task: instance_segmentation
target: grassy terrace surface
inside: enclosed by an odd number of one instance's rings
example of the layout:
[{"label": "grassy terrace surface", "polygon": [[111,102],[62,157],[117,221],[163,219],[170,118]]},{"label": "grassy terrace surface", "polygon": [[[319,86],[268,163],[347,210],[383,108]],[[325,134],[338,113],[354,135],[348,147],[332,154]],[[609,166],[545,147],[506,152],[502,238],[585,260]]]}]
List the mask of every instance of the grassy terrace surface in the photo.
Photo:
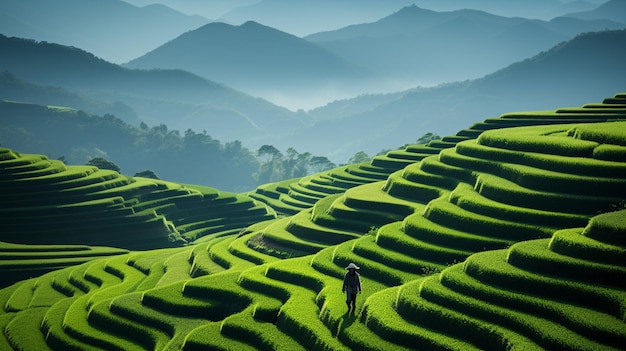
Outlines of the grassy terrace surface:
[{"label": "grassy terrace surface", "polygon": [[[377,180],[342,191],[334,186],[328,195],[292,216],[266,217],[236,234],[206,234],[187,247],[125,253],[54,271],[0,290],[0,349],[215,350],[413,350],[482,350],[539,349],[598,350],[622,349],[626,341],[626,210],[614,212],[626,202],[626,122],[574,123],[597,115],[586,111],[598,108],[598,116],[606,116],[606,109],[592,105],[567,112],[568,123],[541,124],[542,116],[563,114],[557,111],[515,114],[539,121],[532,126],[515,128],[485,127],[478,134],[402,167]],[[349,262],[360,264],[364,291],[358,298],[356,314],[347,314],[340,283]],[[323,193],[326,182],[312,176],[297,182],[303,191]],[[168,214],[167,201],[154,200],[155,213]],[[174,216],[167,217],[177,229],[188,216]],[[372,171],[381,167],[361,164],[358,169]],[[180,234],[192,240],[195,227]],[[210,191],[187,186],[183,188],[206,193]],[[281,185],[284,190],[296,184],[290,181]],[[618,93],[610,102],[626,99]],[[620,120],[620,107],[611,115]]]}]

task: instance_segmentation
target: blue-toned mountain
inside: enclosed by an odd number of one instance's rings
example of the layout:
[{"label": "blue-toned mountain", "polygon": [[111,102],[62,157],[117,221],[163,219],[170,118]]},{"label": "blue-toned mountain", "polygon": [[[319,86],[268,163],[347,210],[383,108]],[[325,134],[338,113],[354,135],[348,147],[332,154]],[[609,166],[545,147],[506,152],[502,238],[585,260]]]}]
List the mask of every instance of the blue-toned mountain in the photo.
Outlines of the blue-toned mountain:
[{"label": "blue-toned mountain", "polygon": [[299,99],[310,99],[312,94],[324,94],[338,98],[355,95],[353,87],[357,84],[362,93],[364,85],[373,81],[375,76],[367,70],[359,67],[335,55],[315,44],[292,35],[255,22],[250,21],[238,26],[221,23],[211,23],[182,35],[145,55],[129,62],[125,67],[146,69],[154,68],[183,69],[211,80],[216,81],[257,96],[291,105]]},{"label": "blue-toned mountain", "polygon": [[[508,17],[519,17],[548,20],[566,13],[592,10],[605,0],[575,1],[567,2],[559,0],[397,0],[344,0],[340,1],[332,0],[247,0],[248,4],[233,5],[232,9],[219,17],[223,21],[234,24],[242,24],[250,19],[295,35],[303,36],[318,32],[332,30],[355,24],[373,22],[396,11],[401,8],[412,4],[436,11],[452,11],[462,9],[473,9]],[[187,5],[185,12],[203,14],[207,13],[198,5],[194,11],[188,7],[191,1],[179,2],[172,0],[156,0],[169,6],[182,10],[182,6]],[[128,0],[133,3],[146,3],[146,0]],[[220,3],[212,0],[211,4]],[[209,18],[219,18],[213,15]]]},{"label": "blue-toned mountain", "polygon": [[611,0],[592,10],[576,12],[564,16],[587,20],[608,19],[621,23],[626,24],[626,1],[620,0]]}]

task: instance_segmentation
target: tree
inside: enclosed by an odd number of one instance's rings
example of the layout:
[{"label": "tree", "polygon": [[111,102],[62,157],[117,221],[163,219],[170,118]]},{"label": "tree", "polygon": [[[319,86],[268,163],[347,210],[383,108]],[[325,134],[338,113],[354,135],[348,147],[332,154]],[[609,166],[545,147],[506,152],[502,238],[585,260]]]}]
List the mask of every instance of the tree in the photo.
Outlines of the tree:
[{"label": "tree", "polygon": [[442,138],[438,135],[434,133],[430,132],[428,132],[417,139],[416,143],[419,144],[427,144],[431,141],[436,140],[441,140]]},{"label": "tree", "polygon": [[309,169],[310,173],[316,173],[331,169],[336,167],[337,166],[326,157],[324,156],[312,156],[309,162]]},{"label": "tree", "polygon": [[118,172],[120,172],[120,168],[114,163],[102,157],[97,157],[90,159],[86,164],[91,166],[95,166],[101,169],[105,169],[112,170]]},{"label": "tree", "polygon": [[350,164],[354,164],[367,162],[371,160],[371,159],[364,151],[360,151],[356,153],[348,160],[349,165]]},{"label": "tree", "polygon": [[257,156],[261,158],[261,161],[264,161],[264,163],[268,163],[274,160],[278,159],[282,157],[282,153],[272,145],[262,145],[257,152]]},{"label": "tree", "polygon": [[142,171],[138,172],[133,176],[135,177],[139,177],[155,179],[159,180],[160,179],[153,170],[144,170]]},{"label": "tree", "polygon": [[282,175],[275,174],[282,168],[280,164],[282,156],[281,152],[272,145],[262,145],[257,151],[257,156],[260,162],[258,172],[254,174],[254,177],[259,184],[267,183],[281,179]]}]

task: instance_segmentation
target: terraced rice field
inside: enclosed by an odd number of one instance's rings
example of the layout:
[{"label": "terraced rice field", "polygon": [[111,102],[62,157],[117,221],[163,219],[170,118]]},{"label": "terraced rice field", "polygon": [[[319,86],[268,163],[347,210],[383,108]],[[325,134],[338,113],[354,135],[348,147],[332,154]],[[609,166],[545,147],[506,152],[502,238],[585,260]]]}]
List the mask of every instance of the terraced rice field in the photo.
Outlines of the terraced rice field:
[{"label": "terraced rice field", "polygon": [[[137,179],[128,181],[154,183],[137,187],[159,187],[175,200],[182,190],[200,199],[178,202],[154,194],[143,198],[122,184],[120,204],[139,213],[150,210],[170,224],[170,231],[191,244],[179,247],[141,251],[131,248],[22,281],[0,290],[0,349],[211,350],[484,350],[536,349],[599,350],[623,349],[626,344],[626,183],[626,120],[626,94],[619,94],[603,103],[553,111],[509,114],[480,123],[435,146],[413,146],[363,164],[259,188],[253,194],[231,195],[239,200],[220,201],[220,194],[200,187]],[[233,210],[215,211],[233,220],[244,217],[252,225],[198,234],[213,221],[185,214],[206,201],[214,205],[230,203]],[[344,267],[351,261],[362,267],[363,294],[358,296],[356,313],[348,313],[341,289]],[[14,201],[35,212],[33,198],[13,196]],[[68,216],[62,201],[55,200],[46,205]],[[249,218],[246,209],[264,208],[257,219]],[[57,192],[42,185],[35,194]],[[308,204],[298,208],[292,198]]]},{"label": "terraced rice field", "polygon": [[252,224],[277,217],[275,212],[267,206],[244,195],[222,192],[212,188],[181,184],[151,179],[124,176],[116,172],[89,166],[69,166],[41,155],[20,154],[10,149],[0,148],[0,246],[1,286],[60,268],[107,256],[127,253],[131,250],[142,250],[181,246],[203,238],[231,235]]}]

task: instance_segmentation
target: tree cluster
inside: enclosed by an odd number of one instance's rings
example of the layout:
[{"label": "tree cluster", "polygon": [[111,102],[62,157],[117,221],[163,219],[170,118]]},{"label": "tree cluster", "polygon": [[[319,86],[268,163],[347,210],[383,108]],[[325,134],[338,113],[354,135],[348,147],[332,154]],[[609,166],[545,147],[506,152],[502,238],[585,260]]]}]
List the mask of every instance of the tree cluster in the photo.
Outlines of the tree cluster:
[{"label": "tree cluster", "polygon": [[293,149],[288,149],[285,155],[270,145],[263,146],[258,151],[244,148],[239,140],[223,143],[213,138],[205,131],[199,133],[189,129],[182,133],[177,130],[171,130],[164,124],[150,127],[143,122],[136,128],[109,114],[102,116],[89,115],[78,110],[49,108],[44,106],[0,101],[0,115],[4,116],[0,131],[0,145],[20,152],[45,154],[49,157],[60,159],[67,164],[92,164],[103,168],[116,170],[129,175],[134,174],[184,183],[205,185],[228,191],[239,192],[248,191],[263,183],[302,176],[335,167],[326,157],[315,156],[308,152],[300,154]]}]

